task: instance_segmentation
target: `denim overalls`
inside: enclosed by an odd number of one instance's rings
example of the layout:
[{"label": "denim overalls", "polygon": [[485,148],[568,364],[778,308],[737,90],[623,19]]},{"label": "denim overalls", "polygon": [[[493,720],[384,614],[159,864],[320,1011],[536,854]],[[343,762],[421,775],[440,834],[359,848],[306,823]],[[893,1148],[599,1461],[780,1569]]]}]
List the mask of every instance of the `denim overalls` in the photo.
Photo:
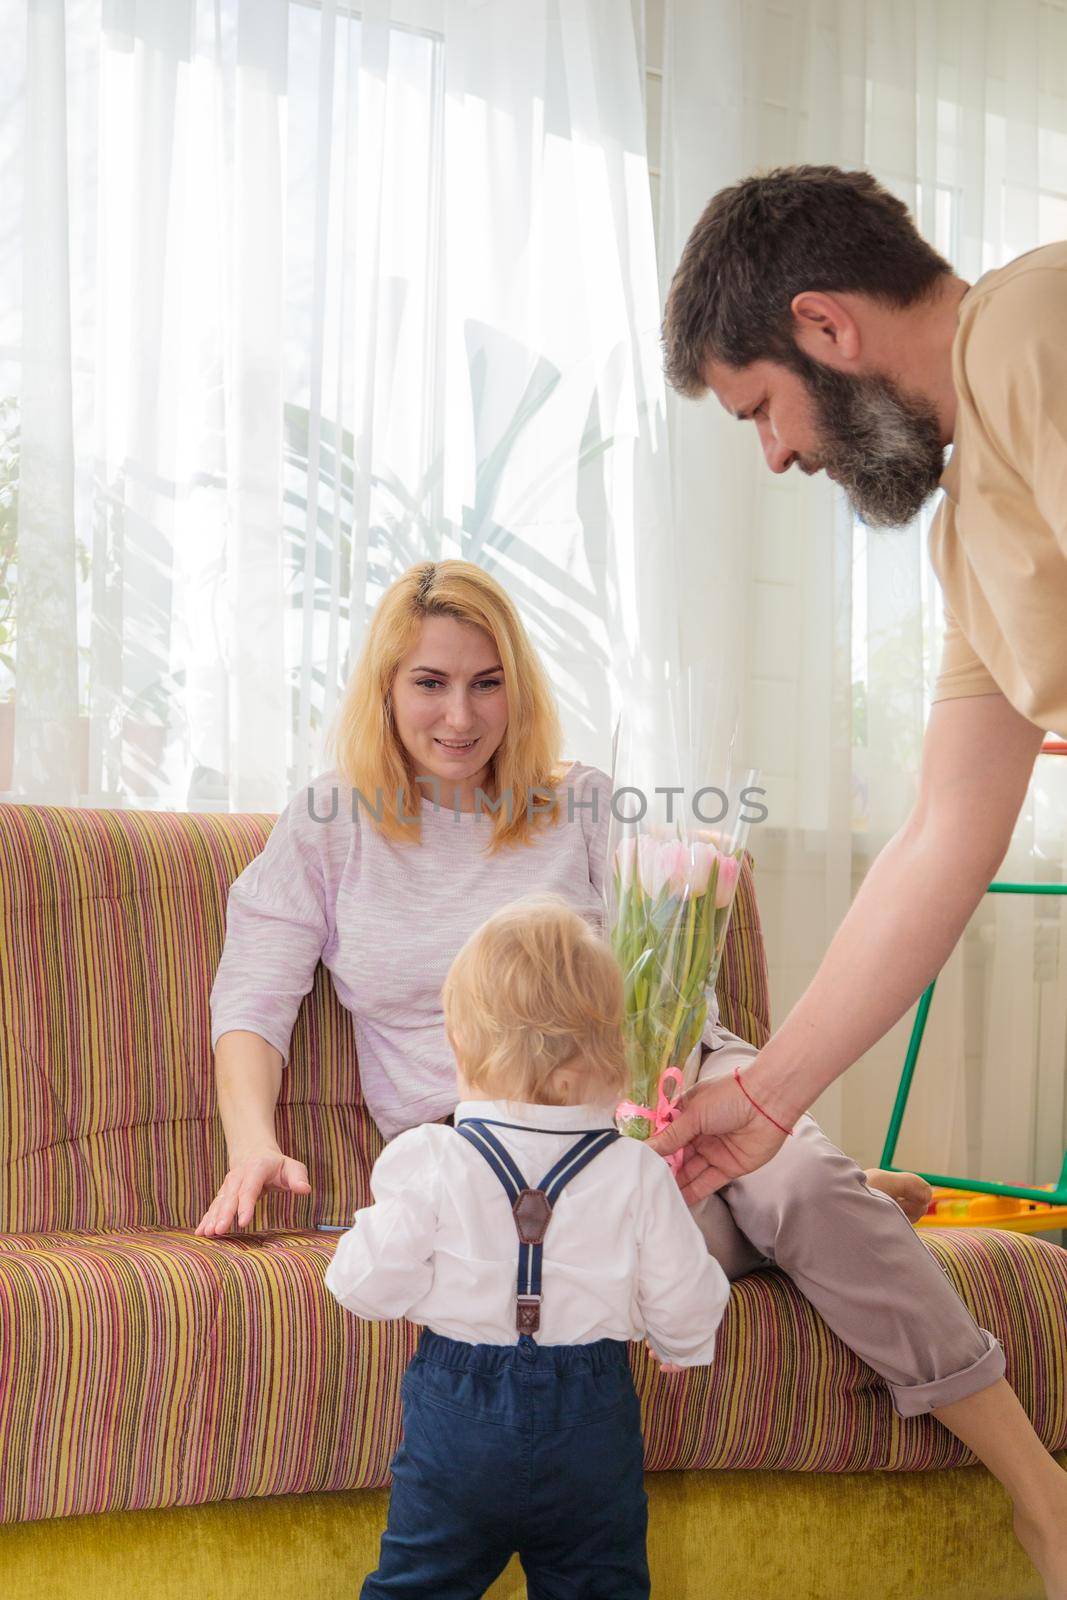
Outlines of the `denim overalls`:
[{"label": "denim overalls", "polygon": [[618,1136],[614,1129],[587,1131],[533,1190],[491,1127],[512,1125],[469,1119],[456,1127],[496,1171],[511,1201],[520,1242],[517,1305],[518,1343],[508,1346],[463,1343],[425,1330],[403,1381],[404,1437],[392,1464],[393,1487],[378,1569],[364,1581],[360,1600],[479,1600],[517,1551],[526,1576],[528,1600],[648,1600],[650,1589],[646,1552],[647,1510],[639,1407],[623,1341],[608,1339],[571,1346],[541,1346],[532,1337],[539,1325],[542,1244],[554,1201],[568,1181]]}]

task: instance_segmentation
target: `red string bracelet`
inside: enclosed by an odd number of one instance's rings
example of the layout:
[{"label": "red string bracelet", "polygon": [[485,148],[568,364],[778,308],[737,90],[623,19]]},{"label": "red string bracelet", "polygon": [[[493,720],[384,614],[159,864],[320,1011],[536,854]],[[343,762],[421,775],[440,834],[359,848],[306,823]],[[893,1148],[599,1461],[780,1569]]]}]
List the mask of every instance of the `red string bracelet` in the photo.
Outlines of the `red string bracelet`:
[{"label": "red string bracelet", "polygon": [[748,1092],[741,1079],[739,1066],[734,1066],[733,1075],[735,1080],[745,1097],[756,1110],[786,1136],[792,1136],[793,1130],[785,1127],[766,1111],[763,1107],[758,1104]]}]

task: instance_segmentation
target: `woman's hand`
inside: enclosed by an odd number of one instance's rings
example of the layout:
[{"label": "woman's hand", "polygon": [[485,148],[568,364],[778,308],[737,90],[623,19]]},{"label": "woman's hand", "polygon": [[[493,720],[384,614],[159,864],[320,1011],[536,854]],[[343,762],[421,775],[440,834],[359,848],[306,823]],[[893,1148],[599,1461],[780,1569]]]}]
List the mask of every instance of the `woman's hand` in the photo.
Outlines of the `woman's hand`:
[{"label": "woman's hand", "polygon": [[665,1130],[649,1140],[650,1147],[665,1158],[684,1148],[686,1153],[677,1177],[682,1196],[691,1207],[735,1179],[757,1169],[775,1155],[787,1137],[753,1105],[730,1075],[697,1086],[685,1096],[681,1112]]},{"label": "woman's hand", "polygon": [[215,1236],[227,1233],[234,1224],[243,1227],[249,1222],[261,1193],[266,1189],[277,1189],[298,1194],[311,1194],[311,1187],[305,1165],[277,1150],[270,1150],[257,1154],[252,1154],[235,1163],[227,1174],[214,1200],[195,1230],[196,1235]]}]

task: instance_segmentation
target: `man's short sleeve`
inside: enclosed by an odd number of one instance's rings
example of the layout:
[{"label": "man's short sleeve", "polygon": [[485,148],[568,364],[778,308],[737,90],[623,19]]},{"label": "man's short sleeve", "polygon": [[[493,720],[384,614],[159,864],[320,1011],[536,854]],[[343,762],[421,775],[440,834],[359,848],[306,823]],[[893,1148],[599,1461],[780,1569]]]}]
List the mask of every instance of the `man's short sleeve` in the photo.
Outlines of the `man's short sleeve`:
[{"label": "man's short sleeve", "polygon": [[997,457],[1007,461],[1030,490],[1035,507],[1054,536],[1063,555],[1067,557],[1067,340],[1063,337],[1067,312],[1067,270],[1035,268],[1022,272],[978,300],[964,354],[964,369],[976,414]]},{"label": "man's short sleeve", "polygon": [[946,606],[944,612],[944,638],[939,673],[932,696],[933,702],[990,694],[1000,692],[999,687],[972,647],[953,613]]}]

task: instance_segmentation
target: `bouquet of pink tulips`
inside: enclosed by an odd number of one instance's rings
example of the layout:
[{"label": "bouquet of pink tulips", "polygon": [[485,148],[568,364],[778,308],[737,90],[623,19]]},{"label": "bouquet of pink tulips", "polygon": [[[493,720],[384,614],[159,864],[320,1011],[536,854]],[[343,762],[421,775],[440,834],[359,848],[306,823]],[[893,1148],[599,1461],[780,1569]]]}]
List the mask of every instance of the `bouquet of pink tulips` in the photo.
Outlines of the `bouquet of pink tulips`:
[{"label": "bouquet of pink tulips", "polygon": [[682,1068],[701,1037],[707,1018],[707,995],[717,975],[744,850],[724,848],[718,836],[702,831],[687,837],[665,828],[622,838],[615,849],[611,941],[624,978],[624,1029],[631,1061],[633,1097],[618,1107],[617,1118],[621,1131],[645,1140],[670,1122],[674,1106],[685,1087]]}]

